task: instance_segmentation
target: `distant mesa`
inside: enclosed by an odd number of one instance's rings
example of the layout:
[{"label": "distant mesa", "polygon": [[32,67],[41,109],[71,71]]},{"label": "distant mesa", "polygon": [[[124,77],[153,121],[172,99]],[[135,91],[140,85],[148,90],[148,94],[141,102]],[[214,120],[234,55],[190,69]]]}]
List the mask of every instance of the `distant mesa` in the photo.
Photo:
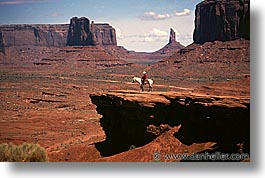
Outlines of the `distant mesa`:
[{"label": "distant mesa", "polygon": [[[117,47],[116,32],[112,26],[106,23],[97,23],[91,22],[87,17],[72,17],[69,24],[31,24],[0,25],[0,52],[4,52],[6,47],[31,45],[36,46],[56,47],[75,46],[103,46],[106,48],[113,48]],[[194,44],[202,44],[206,42],[235,40],[241,38],[249,40],[250,38],[250,0],[205,0],[196,5],[195,18],[195,27],[193,35]],[[185,47],[176,41],[176,35],[173,29],[171,27],[170,32],[169,43],[161,49],[151,54],[159,57],[166,55],[170,55]],[[127,54],[127,50],[122,54]]]},{"label": "distant mesa", "polygon": [[115,29],[110,25],[106,23],[95,23],[87,18],[85,17],[77,18],[79,17],[74,17],[70,19],[70,24],[20,24],[4,25],[0,25],[0,52],[5,54],[5,47],[35,46],[54,47],[79,46],[102,46],[106,52],[110,54],[114,57],[120,58],[135,59],[145,59],[160,60],[166,56],[170,56],[185,47],[176,41],[176,36],[175,32],[171,27],[170,32],[169,40],[168,44],[161,49],[152,53],[136,52],[132,51],[128,51],[123,47],[117,46],[116,33]]},{"label": "distant mesa", "polygon": [[93,20],[91,25],[89,19],[84,17],[80,18],[75,17],[71,19],[70,24],[20,24],[4,25],[0,25],[0,51],[4,51],[4,47],[20,46],[31,45],[36,46],[59,47],[63,47],[68,45],[73,46],[78,46],[113,45],[117,45],[115,29],[108,24],[103,23],[94,24]]},{"label": "distant mesa", "polygon": [[170,32],[169,43],[161,49],[151,54],[147,53],[143,53],[129,52],[127,50],[117,46],[116,33],[115,29],[110,25],[106,23],[95,23],[87,18],[85,17],[77,18],[79,17],[74,17],[70,19],[70,24],[20,24],[4,25],[0,25],[0,52],[4,52],[6,47],[13,47],[30,45],[35,46],[55,47],[76,46],[104,46],[105,50],[112,54],[116,56],[132,58],[156,58],[161,60],[161,57],[170,55],[176,52],[180,49],[185,47],[176,41],[176,36],[175,32],[171,27]]},{"label": "distant mesa", "polygon": [[205,42],[210,42],[218,40],[219,41],[228,41],[237,39],[242,38],[246,39],[250,39],[250,0],[205,0],[196,5],[195,18],[195,28],[193,36],[194,43],[201,44]]},{"label": "distant mesa", "polygon": [[114,28],[108,24],[94,24],[94,20],[90,25],[90,22],[88,18],[82,17],[81,18],[73,17],[70,21],[70,22],[67,39],[67,45],[74,46],[88,46],[103,45],[101,46],[108,45],[117,45],[116,37],[116,33]]},{"label": "distant mesa", "polygon": [[30,24],[32,25],[26,24],[14,24],[10,25],[0,25],[0,38],[2,41],[2,45],[5,47],[19,46],[32,45],[37,46],[58,47],[62,47],[66,45],[67,30],[68,30],[69,25],[67,24],[52,24],[54,25],[46,24]]}]

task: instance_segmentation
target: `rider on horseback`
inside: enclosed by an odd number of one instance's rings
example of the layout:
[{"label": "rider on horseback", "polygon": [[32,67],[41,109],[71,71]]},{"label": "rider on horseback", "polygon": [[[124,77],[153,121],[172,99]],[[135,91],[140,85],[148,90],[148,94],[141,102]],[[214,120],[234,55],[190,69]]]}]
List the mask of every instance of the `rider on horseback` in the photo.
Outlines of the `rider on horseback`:
[{"label": "rider on horseback", "polygon": [[142,81],[142,85],[144,85],[144,83],[147,78],[147,74],[144,70],[143,72]]}]

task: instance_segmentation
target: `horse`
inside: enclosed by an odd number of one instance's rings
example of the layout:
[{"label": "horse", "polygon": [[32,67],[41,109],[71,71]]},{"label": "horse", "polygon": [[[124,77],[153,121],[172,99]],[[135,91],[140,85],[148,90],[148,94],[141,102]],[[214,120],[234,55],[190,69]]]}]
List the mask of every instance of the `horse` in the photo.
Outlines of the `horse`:
[{"label": "horse", "polygon": [[[144,87],[142,83],[142,79],[138,77],[133,77],[132,83],[135,83],[136,82],[140,84],[140,88],[143,92],[144,91]],[[144,83],[144,84],[148,84],[149,86],[149,91],[153,91],[153,86],[152,86],[154,82],[152,79],[146,79]]]}]

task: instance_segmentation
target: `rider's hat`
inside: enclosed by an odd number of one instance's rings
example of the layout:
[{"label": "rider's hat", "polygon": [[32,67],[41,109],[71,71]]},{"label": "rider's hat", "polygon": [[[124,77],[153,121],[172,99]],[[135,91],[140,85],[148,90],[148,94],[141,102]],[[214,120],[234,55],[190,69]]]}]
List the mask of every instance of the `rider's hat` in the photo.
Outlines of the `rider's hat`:
[{"label": "rider's hat", "polygon": [[143,71],[143,74],[146,74],[146,71]]}]

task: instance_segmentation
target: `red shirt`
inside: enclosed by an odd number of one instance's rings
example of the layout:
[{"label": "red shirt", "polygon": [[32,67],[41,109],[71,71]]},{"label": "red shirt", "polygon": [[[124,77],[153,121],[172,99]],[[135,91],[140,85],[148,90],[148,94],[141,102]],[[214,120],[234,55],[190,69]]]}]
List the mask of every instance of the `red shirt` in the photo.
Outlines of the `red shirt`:
[{"label": "red shirt", "polygon": [[147,78],[147,74],[144,74],[142,78],[145,79]]}]

